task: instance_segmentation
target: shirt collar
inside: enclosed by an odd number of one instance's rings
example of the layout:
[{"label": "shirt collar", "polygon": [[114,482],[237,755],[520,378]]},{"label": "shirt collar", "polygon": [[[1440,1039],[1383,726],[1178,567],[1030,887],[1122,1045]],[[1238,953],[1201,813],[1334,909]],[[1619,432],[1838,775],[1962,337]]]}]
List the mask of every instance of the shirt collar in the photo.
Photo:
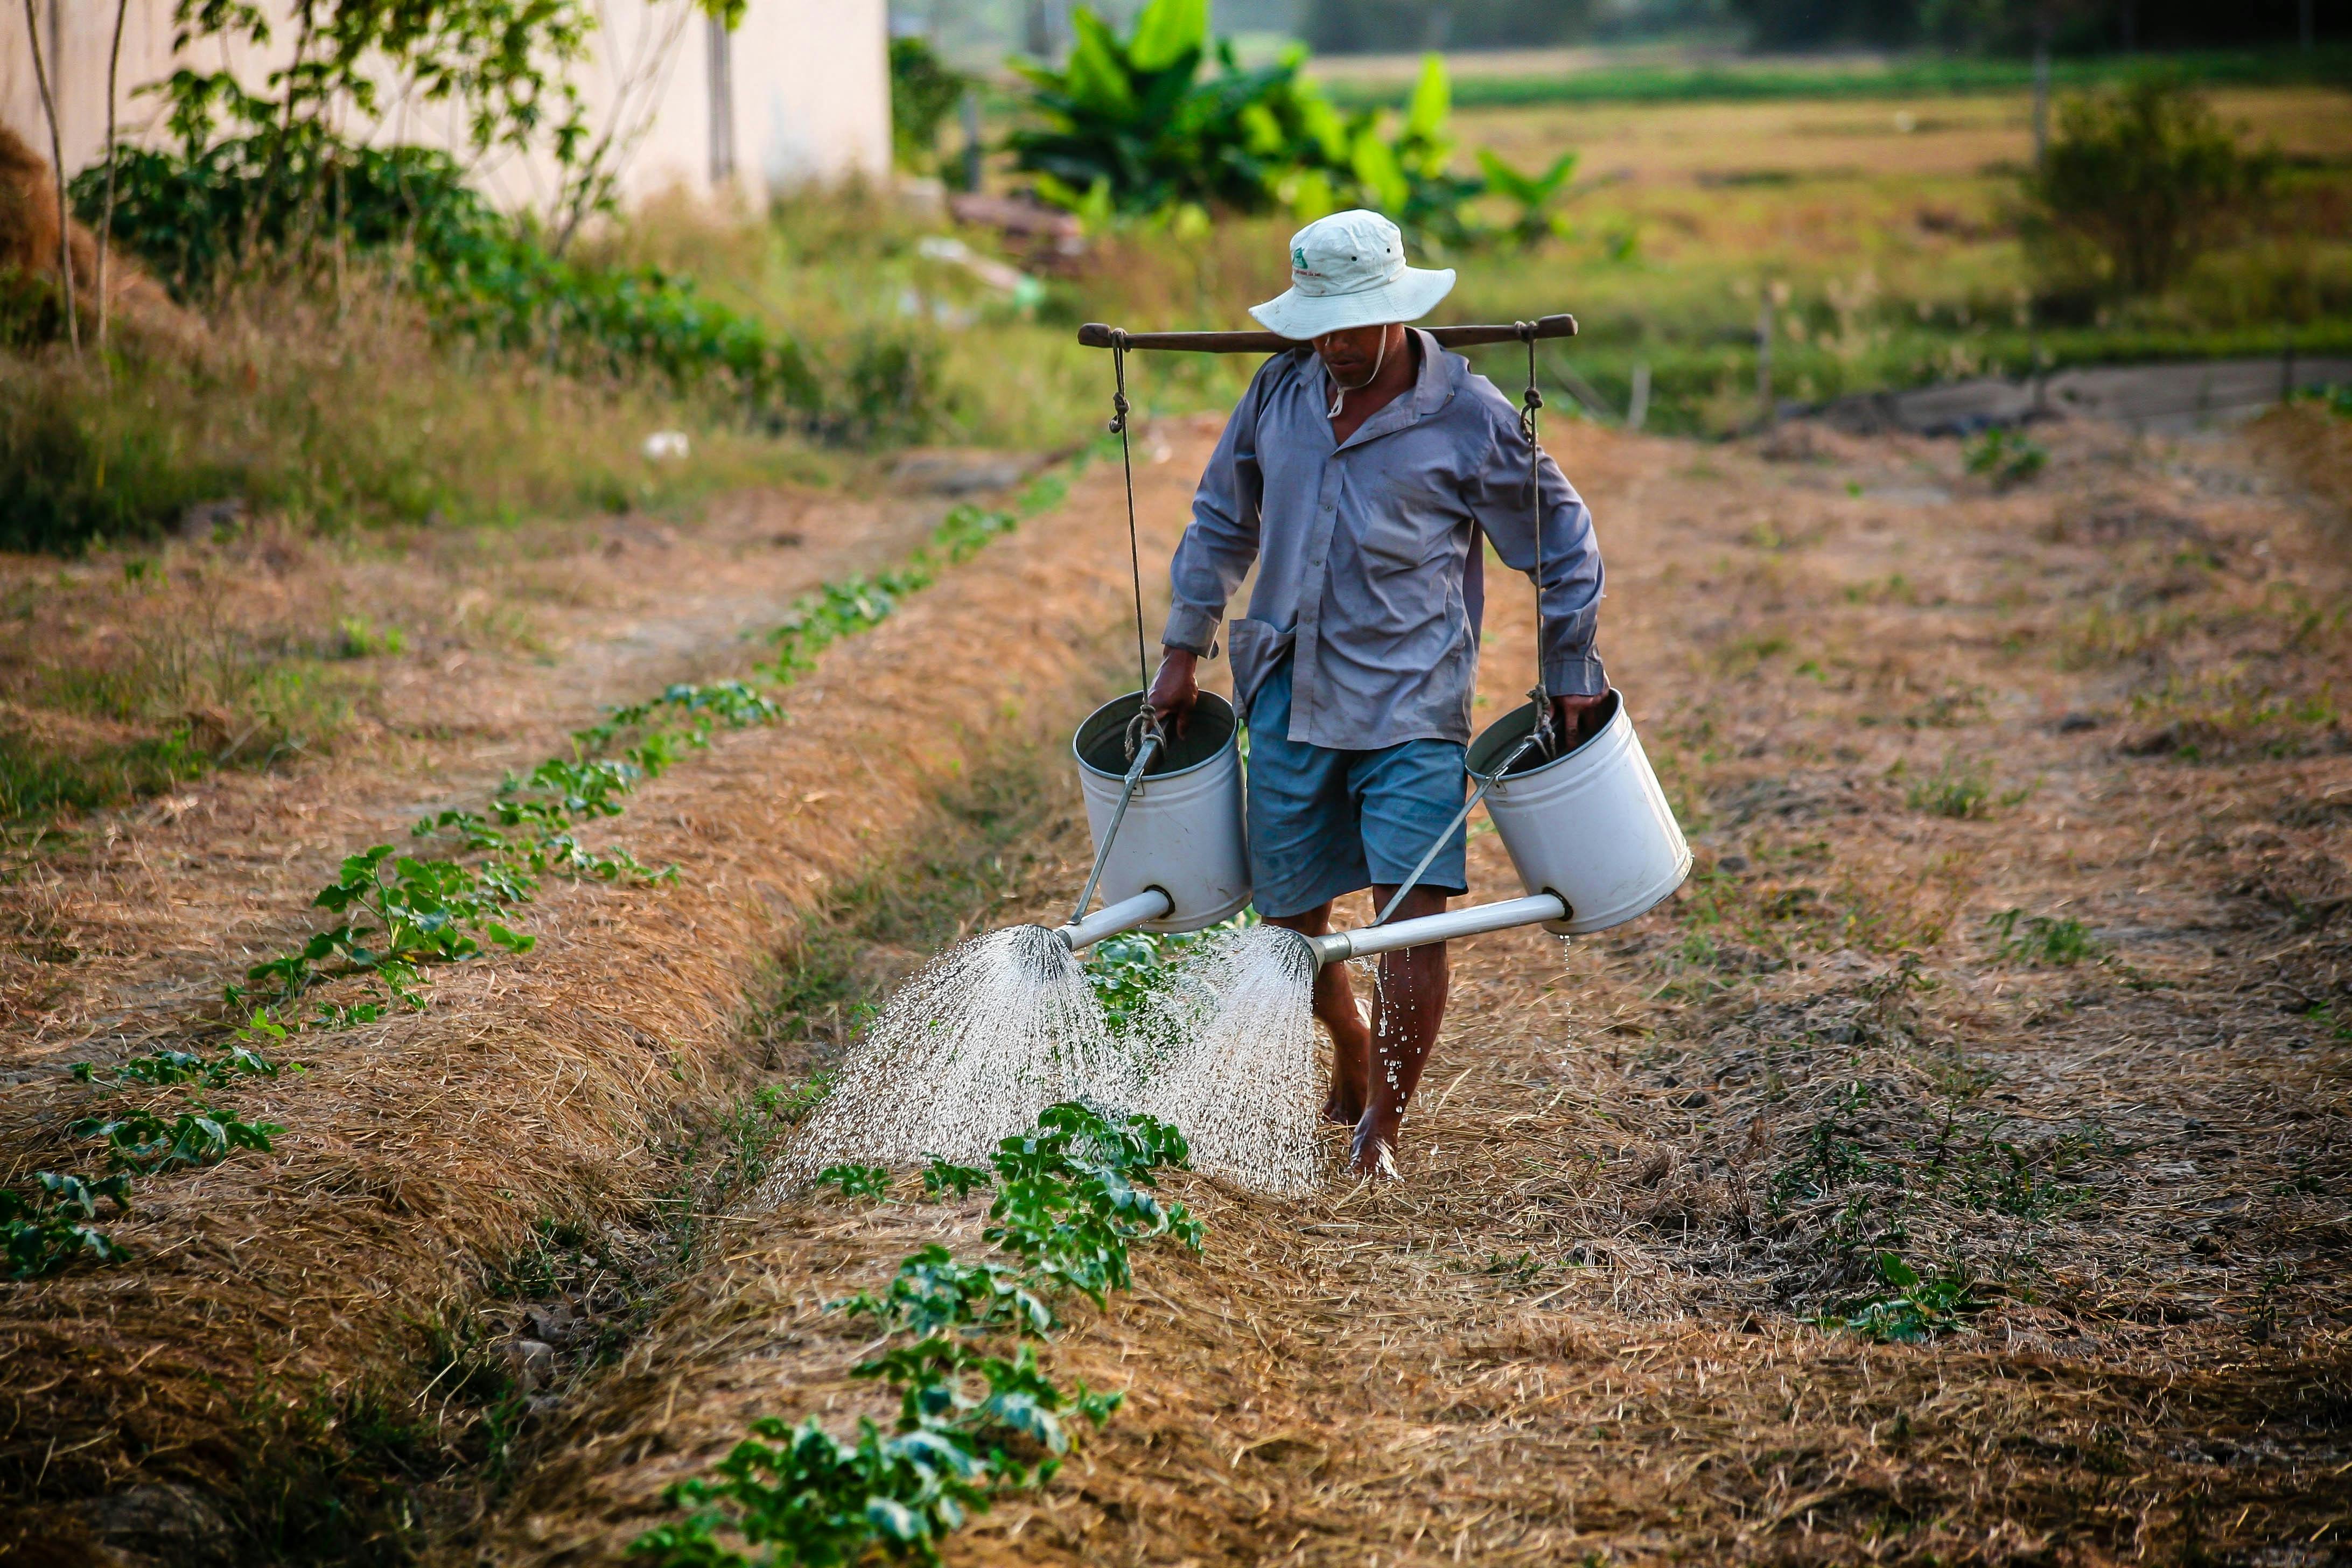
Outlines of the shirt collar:
[{"label": "shirt collar", "polygon": [[1441,408],[1451,395],[1453,375],[1445,351],[1426,331],[1409,326],[1407,330],[1419,342],[1421,356],[1414,384],[1406,395],[1396,398],[1369,417],[1338,450],[1344,450],[1418,422]]}]

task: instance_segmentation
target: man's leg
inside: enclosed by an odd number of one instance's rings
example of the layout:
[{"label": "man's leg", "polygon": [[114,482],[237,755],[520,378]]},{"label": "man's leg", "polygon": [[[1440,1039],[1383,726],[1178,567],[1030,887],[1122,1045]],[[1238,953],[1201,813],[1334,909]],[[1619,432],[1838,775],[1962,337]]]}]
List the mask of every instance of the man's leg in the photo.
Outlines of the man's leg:
[{"label": "man's leg", "polygon": [[[1450,973],[1445,943],[1433,942],[1381,955],[1371,1037],[1370,1089],[1352,1142],[1352,1168],[1359,1176],[1393,1172],[1393,1156],[1405,1108],[1414,1093],[1441,1026],[1448,995]],[[1447,893],[1416,886],[1401,903],[1393,920],[1408,920],[1440,912],[1447,906]],[[1385,908],[1397,888],[1374,885],[1375,908]],[[1327,973],[1344,967],[1335,963],[1325,968]]]},{"label": "man's leg", "polygon": [[[1371,1035],[1358,1009],[1345,964],[1322,965],[1313,982],[1313,1010],[1330,1035],[1333,1044],[1331,1086],[1322,1115],[1328,1121],[1352,1127],[1360,1120],[1366,1106],[1370,1071]],[[1332,904],[1327,901],[1313,909],[1293,916],[1269,917],[1265,922],[1313,937],[1328,932]]]}]

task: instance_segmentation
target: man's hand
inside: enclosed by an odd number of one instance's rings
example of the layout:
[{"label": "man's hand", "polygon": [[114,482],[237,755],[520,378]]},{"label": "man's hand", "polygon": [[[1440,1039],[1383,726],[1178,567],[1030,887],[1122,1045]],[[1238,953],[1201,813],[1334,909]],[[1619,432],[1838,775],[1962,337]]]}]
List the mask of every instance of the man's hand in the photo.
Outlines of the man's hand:
[{"label": "man's hand", "polygon": [[1179,736],[1185,734],[1199,691],[1196,677],[1198,657],[1191,651],[1173,647],[1163,647],[1163,659],[1147,695],[1147,704],[1165,721],[1172,721],[1172,731]]},{"label": "man's hand", "polygon": [[1555,733],[1565,743],[1579,743],[1589,739],[1601,728],[1607,695],[1603,693],[1588,696],[1555,695],[1552,700]]}]

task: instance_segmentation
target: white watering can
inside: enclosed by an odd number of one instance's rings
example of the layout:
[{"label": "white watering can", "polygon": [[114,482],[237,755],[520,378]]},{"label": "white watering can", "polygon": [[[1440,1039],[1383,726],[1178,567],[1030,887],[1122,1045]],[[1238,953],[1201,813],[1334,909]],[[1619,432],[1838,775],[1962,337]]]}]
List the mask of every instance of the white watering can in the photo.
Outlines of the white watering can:
[{"label": "white watering can", "polygon": [[1526,891],[1525,897],[1307,939],[1320,964],[1539,921],[1557,934],[1587,933],[1630,922],[1671,896],[1688,876],[1693,858],[1627,715],[1621,693],[1611,691],[1600,731],[1558,757],[1528,743],[1538,717],[1534,703],[1523,705],[1483,731],[1468,749],[1467,770],[1480,786],[1462,816],[1483,797]]},{"label": "white watering can", "polygon": [[[1095,871],[1063,936],[1074,951],[1127,929],[1181,933],[1203,929],[1237,914],[1252,899],[1236,714],[1228,700],[1213,693],[1201,692],[1182,735],[1147,733],[1139,722],[1144,694],[1136,690],[1101,706],[1078,727],[1073,743],[1096,853]],[[1081,919],[1098,887],[1107,907]]]}]

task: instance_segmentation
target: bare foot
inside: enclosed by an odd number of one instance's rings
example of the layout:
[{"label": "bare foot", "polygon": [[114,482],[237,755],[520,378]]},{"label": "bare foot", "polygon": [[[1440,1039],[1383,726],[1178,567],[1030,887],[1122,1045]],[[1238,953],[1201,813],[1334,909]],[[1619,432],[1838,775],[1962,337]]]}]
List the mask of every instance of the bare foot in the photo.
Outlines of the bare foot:
[{"label": "bare foot", "polygon": [[1401,1179],[1393,1156],[1401,1129],[1401,1118],[1387,1118],[1369,1110],[1358,1123],[1351,1143],[1350,1170],[1356,1176],[1369,1178]]},{"label": "bare foot", "polygon": [[[1362,1118],[1366,1106],[1372,1036],[1369,1012],[1360,999],[1352,999],[1345,1015],[1336,1023],[1328,1017],[1323,1020],[1333,1045],[1331,1085],[1321,1115],[1326,1121],[1353,1128]],[[1347,1026],[1351,1018],[1355,1027]]]}]

